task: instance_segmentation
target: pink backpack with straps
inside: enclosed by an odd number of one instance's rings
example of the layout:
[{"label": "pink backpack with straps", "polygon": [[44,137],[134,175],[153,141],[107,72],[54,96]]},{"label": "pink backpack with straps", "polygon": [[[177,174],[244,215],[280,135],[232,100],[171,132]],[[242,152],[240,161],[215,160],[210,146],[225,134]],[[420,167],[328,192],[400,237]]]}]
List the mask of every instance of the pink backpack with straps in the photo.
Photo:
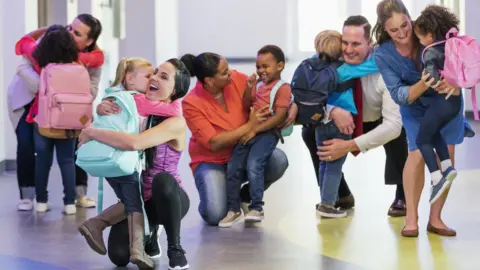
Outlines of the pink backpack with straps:
[{"label": "pink backpack with straps", "polygon": [[440,73],[448,82],[463,88],[471,88],[472,93],[471,94],[472,104],[475,120],[479,120],[478,109],[476,101],[476,85],[480,83],[480,49],[476,39],[470,36],[466,35],[459,36],[457,29],[453,28],[446,34],[446,40],[434,43],[426,47],[425,49],[441,43],[445,43],[445,58],[444,69]]},{"label": "pink backpack with straps", "polygon": [[78,137],[80,131],[92,122],[92,109],[93,97],[90,90],[90,77],[88,71],[83,65],[73,63],[71,64],[48,64],[42,71],[40,77],[40,88],[38,94],[38,113],[35,118],[39,131],[43,136],[62,139]]}]

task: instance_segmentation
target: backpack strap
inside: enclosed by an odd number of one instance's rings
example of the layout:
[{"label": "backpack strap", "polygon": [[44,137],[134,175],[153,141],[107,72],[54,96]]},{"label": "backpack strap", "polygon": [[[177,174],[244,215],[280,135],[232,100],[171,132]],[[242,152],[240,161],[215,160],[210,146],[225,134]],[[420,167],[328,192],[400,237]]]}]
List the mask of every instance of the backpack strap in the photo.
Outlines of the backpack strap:
[{"label": "backpack strap", "polygon": [[446,43],[446,40],[442,40],[442,41],[435,42],[425,47],[422,53],[422,63],[424,63],[424,56],[427,50],[427,49],[440,44],[445,43]]},{"label": "backpack strap", "polygon": [[[272,89],[270,95],[270,106],[269,108],[272,112],[276,95],[280,87],[287,83],[287,82],[281,79],[275,84],[275,85]],[[290,102],[291,104],[293,101],[293,95],[292,93],[292,98]],[[274,113],[275,112],[271,113],[274,114]],[[257,85],[258,87],[258,84]]]}]

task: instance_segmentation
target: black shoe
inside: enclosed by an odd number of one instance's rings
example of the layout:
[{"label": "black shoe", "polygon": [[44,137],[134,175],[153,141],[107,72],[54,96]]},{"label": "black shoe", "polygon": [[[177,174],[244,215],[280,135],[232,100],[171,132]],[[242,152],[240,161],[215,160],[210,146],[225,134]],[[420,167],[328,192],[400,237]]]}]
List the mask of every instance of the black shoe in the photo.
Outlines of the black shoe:
[{"label": "black shoe", "polygon": [[158,235],[157,237],[158,231],[158,226],[156,226],[152,231],[152,233],[150,237],[149,237],[145,246],[145,251],[149,257],[154,258],[160,257],[161,255],[161,249],[158,243]]},{"label": "black shoe", "polygon": [[343,218],[347,216],[347,212],[333,207],[329,207],[324,205],[320,203],[317,207],[316,210],[317,215],[327,218]]},{"label": "black shoe", "polygon": [[185,256],[185,252],[181,247],[177,248],[173,248],[169,247],[167,253],[169,260],[169,269],[178,270],[182,270],[189,269],[189,266],[187,260]]}]

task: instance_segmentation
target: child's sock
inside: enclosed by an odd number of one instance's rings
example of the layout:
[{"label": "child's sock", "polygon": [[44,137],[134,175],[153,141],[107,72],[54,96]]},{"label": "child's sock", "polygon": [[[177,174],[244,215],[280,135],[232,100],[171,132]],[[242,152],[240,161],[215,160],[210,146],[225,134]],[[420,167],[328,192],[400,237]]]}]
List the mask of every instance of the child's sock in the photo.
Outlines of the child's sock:
[{"label": "child's sock", "polygon": [[446,159],[446,160],[441,161],[441,169],[443,173],[447,168],[448,168],[452,166],[452,163],[450,159]]},{"label": "child's sock", "polygon": [[431,174],[431,179],[432,185],[435,185],[439,183],[442,177],[442,174],[440,170],[438,170],[432,173]]}]

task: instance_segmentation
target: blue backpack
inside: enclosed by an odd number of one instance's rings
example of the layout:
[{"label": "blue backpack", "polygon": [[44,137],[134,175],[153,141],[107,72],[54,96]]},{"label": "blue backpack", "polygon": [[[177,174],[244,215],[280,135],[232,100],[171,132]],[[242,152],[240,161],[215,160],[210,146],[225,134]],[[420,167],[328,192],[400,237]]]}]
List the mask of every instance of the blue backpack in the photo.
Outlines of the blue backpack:
[{"label": "blue backpack", "polygon": [[[282,85],[287,84],[287,82],[282,80],[279,80],[272,89],[270,95],[270,105],[269,109],[272,111],[272,115],[274,115],[273,108],[276,95],[279,89]],[[282,137],[286,137],[291,135],[293,131],[293,124],[281,130],[281,133]],[[264,83],[260,81],[259,83],[258,81],[256,88],[257,88],[263,84]],[[292,101],[293,103],[293,99],[292,97]]]},{"label": "blue backpack", "polygon": [[[76,164],[90,175],[98,177],[118,177],[132,174],[138,167],[137,162],[141,153],[138,151],[128,151],[116,149],[108,145],[92,140],[81,146],[77,151],[77,159]],[[139,133],[139,116],[137,110],[136,104],[132,95],[133,92],[112,88],[106,90],[106,96],[103,98],[114,98],[117,105],[121,107],[121,112],[117,114],[98,116],[94,119],[93,124],[95,128],[137,134]]]},{"label": "blue backpack", "polygon": [[292,89],[292,93],[294,97],[294,101],[298,107],[298,114],[296,122],[303,125],[320,125],[326,110],[326,106],[328,97],[331,92],[336,91],[342,92],[354,87],[353,80],[347,81],[343,83],[338,83],[339,79],[337,69],[342,63],[338,61],[328,61],[324,60],[320,57],[315,58],[309,58],[303,61],[297,68],[294,73],[292,81],[290,85]]},{"label": "blue backpack", "polygon": [[[136,171],[141,175],[142,167],[143,151],[132,151],[120,150],[105,144],[92,140],[81,146],[77,151],[77,157],[76,164],[90,175],[99,177],[98,190],[98,202],[97,211],[101,213],[103,205],[103,177],[116,177],[130,175]],[[106,95],[102,98],[114,98],[116,103],[121,109],[120,114],[103,115],[99,115],[94,118],[93,124],[95,128],[114,131],[124,132],[137,135],[140,131],[139,116],[133,94],[138,93],[134,91],[128,91],[118,88],[110,88],[105,90]],[[148,220],[144,209],[143,209],[145,221],[145,230],[147,234],[149,233]],[[142,189],[141,180],[139,180],[139,193]]]}]

